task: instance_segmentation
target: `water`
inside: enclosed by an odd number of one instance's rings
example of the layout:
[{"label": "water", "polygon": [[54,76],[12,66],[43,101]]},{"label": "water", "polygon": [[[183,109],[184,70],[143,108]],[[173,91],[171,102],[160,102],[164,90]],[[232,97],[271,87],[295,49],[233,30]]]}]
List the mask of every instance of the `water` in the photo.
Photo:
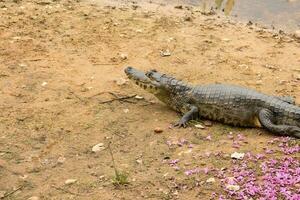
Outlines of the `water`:
[{"label": "water", "polygon": [[300,30],[300,0],[182,0],[176,1],[168,0],[164,0],[165,3],[175,3],[187,4],[201,7],[203,9],[209,9],[212,7],[220,12],[222,12],[226,15],[235,16],[242,20],[256,22],[280,29],[290,31]]}]

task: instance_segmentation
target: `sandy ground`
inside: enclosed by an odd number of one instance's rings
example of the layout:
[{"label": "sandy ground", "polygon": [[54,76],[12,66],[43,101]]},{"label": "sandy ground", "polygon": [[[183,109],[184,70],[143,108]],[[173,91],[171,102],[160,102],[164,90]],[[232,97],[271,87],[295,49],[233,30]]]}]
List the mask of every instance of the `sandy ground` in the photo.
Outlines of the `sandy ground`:
[{"label": "sandy ground", "polygon": [[[155,97],[147,93],[128,81],[123,71],[126,66],[130,65],[143,70],[156,69],[195,84],[223,82],[242,85],[273,95],[293,95],[300,104],[300,45],[299,40],[261,28],[231,21],[215,15],[204,15],[196,8],[191,7],[175,8],[171,6],[145,5],[140,3],[114,4],[67,1],[11,1],[1,0],[0,5],[0,87],[0,198],[9,199],[190,199],[209,199],[214,191],[222,193],[219,181],[209,185],[205,181],[212,175],[203,173],[193,177],[187,176],[182,172],[195,166],[220,168],[231,166],[230,154],[235,151],[246,152],[260,152],[274,136],[264,130],[235,128],[216,123],[202,130],[191,126],[185,129],[170,129],[168,125],[178,120],[179,115],[158,101]],[[114,171],[111,156],[107,147],[110,142],[117,169],[128,174],[129,185],[116,187],[112,182]],[[231,131],[233,135],[242,134],[247,138],[247,142],[238,149],[232,147],[232,142],[227,136]],[[171,148],[167,145],[167,141],[177,141],[183,138],[193,144],[194,148],[189,148],[185,145]],[[166,163],[170,159],[181,159],[181,170],[176,171]],[[120,96],[130,96],[137,94],[145,99],[140,100],[135,98],[102,103]],[[91,148],[98,143],[103,143],[104,150],[94,153]],[[222,152],[223,158],[205,157],[208,153]],[[162,57],[160,51],[171,51],[171,56]],[[155,127],[161,127],[163,133],[154,133]],[[66,179],[76,179],[75,183],[65,184]],[[211,140],[205,139],[210,134]]]}]

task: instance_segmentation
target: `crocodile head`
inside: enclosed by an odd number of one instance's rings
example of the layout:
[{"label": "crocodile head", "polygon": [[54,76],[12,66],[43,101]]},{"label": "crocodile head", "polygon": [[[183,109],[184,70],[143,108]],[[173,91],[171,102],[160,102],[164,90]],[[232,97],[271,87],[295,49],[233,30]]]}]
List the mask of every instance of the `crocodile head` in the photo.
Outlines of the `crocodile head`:
[{"label": "crocodile head", "polygon": [[147,72],[146,75],[151,81],[157,82],[160,86],[160,88],[164,88],[164,89],[174,93],[177,94],[182,94],[187,92],[191,90],[192,88],[191,86],[171,76],[165,75],[167,74],[162,74],[158,72],[155,70],[151,70]]},{"label": "crocodile head", "polygon": [[136,69],[132,67],[128,67],[124,70],[128,78],[136,84],[145,90],[155,95],[160,93],[163,92],[161,88],[159,83],[148,78],[145,73]]},{"label": "crocodile head", "polygon": [[184,96],[184,93],[190,90],[192,88],[191,87],[184,83],[175,79],[175,78],[168,76],[167,75],[158,73],[156,70],[151,70],[146,73],[143,72],[136,69],[132,67],[126,67],[125,72],[130,80],[131,80],[142,88],[148,91],[153,94],[160,100],[170,106],[173,106],[174,102],[180,100],[178,99],[174,99],[174,95]]}]

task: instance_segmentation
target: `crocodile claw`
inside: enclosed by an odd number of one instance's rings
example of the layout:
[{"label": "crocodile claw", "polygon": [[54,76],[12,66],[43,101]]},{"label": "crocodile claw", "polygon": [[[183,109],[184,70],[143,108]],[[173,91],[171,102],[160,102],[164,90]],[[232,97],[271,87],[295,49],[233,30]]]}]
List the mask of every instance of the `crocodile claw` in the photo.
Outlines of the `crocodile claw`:
[{"label": "crocodile claw", "polygon": [[174,124],[173,127],[175,127],[182,128],[180,127],[186,128],[187,126],[187,122],[184,122],[180,120],[180,121]]}]

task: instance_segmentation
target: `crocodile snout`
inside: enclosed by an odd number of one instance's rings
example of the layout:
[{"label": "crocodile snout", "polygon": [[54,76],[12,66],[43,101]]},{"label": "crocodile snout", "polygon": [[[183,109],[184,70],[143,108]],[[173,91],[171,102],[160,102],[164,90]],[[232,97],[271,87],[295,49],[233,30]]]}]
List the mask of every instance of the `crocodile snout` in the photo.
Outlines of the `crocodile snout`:
[{"label": "crocodile snout", "polygon": [[124,71],[127,75],[128,74],[133,70],[133,68],[129,66],[130,67],[126,67]]}]

